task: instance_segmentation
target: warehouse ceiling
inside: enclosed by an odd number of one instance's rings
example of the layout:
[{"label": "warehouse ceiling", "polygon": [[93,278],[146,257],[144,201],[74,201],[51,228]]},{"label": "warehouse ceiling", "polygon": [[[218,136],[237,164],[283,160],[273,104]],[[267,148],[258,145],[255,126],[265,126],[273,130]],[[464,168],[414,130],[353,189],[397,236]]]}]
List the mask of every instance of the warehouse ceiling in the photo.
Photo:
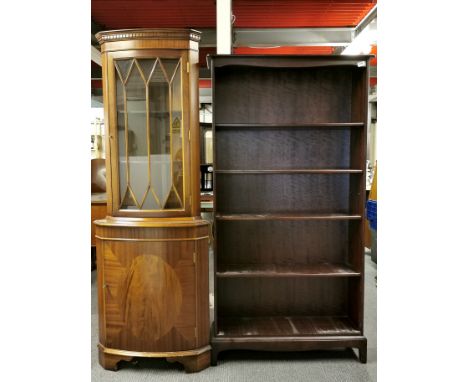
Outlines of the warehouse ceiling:
[{"label": "warehouse ceiling", "polygon": [[[235,18],[233,27],[242,28],[263,28],[356,27],[377,2],[376,0],[292,0],[288,1],[270,0],[232,0],[232,11]],[[172,27],[195,28],[216,28],[216,0],[210,0],[95,0],[91,1],[92,19],[106,29]]]},{"label": "warehouse ceiling", "polygon": [[[233,54],[339,54],[356,36],[356,27],[363,25],[372,12],[376,18],[376,0],[232,0],[233,26]],[[216,0],[92,0],[91,5],[92,33],[92,44],[98,48],[97,42],[94,38],[94,34],[101,30],[133,28],[167,28],[174,27],[198,29],[202,31],[202,39],[200,43],[200,77],[210,77],[206,67],[206,55],[216,53]],[[99,71],[95,68],[93,78],[97,78]]]}]

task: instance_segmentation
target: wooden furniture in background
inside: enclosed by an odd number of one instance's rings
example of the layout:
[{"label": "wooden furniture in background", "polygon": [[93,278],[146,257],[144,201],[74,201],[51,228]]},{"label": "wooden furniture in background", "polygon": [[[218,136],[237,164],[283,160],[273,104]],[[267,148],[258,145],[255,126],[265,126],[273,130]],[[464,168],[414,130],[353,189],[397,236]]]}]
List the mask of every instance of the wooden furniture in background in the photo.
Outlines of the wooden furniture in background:
[{"label": "wooden furniture in background", "polygon": [[107,214],[107,200],[106,193],[100,193],[96,194],[92,194],[91,197],[91,247],[95,247],[96,243],[95,234],[96,230],[94,222],[95,220],[104,219]]},{"label": "wooden furniture in background", "polygon": [[102,193],[106,193],[106,168],[105,159],[100,158],[96,158],[91,160],[91,194]]},{"label": "wooden furniture in background", "polygon": [[94,222],[96,220],[105,218],[107,214],[106,197],[106,193],[102,193],[98,194],[92,194],[91,197],[91,271],[96,270],[96,238],[95,240],[96,228]]},{"label": "wooden furniture in background", "polygon": [[199,371],[209,365],[210,352],[209,339],[208,252],[209,224],[200,218],[200,185],[198,103],[198,50],[199,32],[179,29],[144,29],[101,32],[96,35],[102,52],[107,150],[106,170],[108,201],[106,219],[96,221],[99,317],[99,361],[105,369],[116,369],[119,361],[140,357],[163,357],[183,364],[187,372]]},{"label": "wooden furniture in background", "polygon": [[91,270],[96,270],[96,257],[95,226],[94,221],[96,220],[105,218],[107,209],[106,207],[107,201],[106,192],[105,159],[99,158],[91,159]]},{"label": "wooden furniture in background", "polygon": [[365,165],[368,77],[368,56],[240,56],[219,55],[211,57],[213,92],[215,250],[215,318],[212,329],[212,362],[216,365],[218,353],[228,349],[238,349],[290,351],[349,347],[358,348],[361,362],[366,362],[366,339],[363,334],[364,250],[363,242],[365,187]]},{"label": "wooden furniture in background", "polygon": [[94,221],[96,220],[105,218],[107,209],[106,182],[105,169],[105,159],[91,159],[91,246],[95,248],[95,228]]}]

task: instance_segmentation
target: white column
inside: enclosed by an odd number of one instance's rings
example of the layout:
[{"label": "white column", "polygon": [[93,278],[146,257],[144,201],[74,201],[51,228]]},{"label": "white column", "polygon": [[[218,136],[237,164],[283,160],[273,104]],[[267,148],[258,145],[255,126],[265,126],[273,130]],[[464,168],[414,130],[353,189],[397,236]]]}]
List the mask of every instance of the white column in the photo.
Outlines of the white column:
[{"label": "white column", "polygon": [[231,54],[232,42],[232,31],[231,14],[232,0],[216,0],[216,32],[217,50],[217,54]]}]

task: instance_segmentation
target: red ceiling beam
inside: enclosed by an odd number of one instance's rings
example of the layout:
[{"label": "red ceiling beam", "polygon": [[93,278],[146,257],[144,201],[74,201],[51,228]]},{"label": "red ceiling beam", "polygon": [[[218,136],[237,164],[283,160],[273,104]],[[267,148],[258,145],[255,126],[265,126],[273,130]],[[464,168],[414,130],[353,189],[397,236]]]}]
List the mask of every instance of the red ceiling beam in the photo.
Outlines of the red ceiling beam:
[{"label": "red ceiling beam", "polygon": [[[233,0],[233,13],[236,18],[234,26],[254,28],[289,27],[355,27],[376,4],[377,0],[292,0],[288,1],[268,0]],[[93,20],[107,29],[169,27],[214,28],[216,24],[216,11],[215,0],[180,0],[176,1],[126,0],[92,0],[91,7]]]}]

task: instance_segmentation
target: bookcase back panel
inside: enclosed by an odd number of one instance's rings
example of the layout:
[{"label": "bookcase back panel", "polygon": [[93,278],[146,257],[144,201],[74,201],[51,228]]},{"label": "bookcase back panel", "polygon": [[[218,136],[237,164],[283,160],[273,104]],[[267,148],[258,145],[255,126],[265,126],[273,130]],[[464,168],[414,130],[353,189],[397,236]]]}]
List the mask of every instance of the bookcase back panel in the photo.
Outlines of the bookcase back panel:
[{"label": "bookcase back panel", "polygon": [[218,297],[218,315],[223,316],[277,316],[300,315],[318,316],[322,315],[337,316],[348,316],[348,278],[283,278],[279,279],[271,278],[233,279],[218,279],[217,283]]},{"label": "bookcase back panel", "polygon": [[349,183],[350,174],[260,174],[216,174],[216,197],[217,211],[223,214],[234,213],[288,213],[292,212],[307,213],[349,213],[349,194],[350,190]]},{"label": "bookcase back panel", "polygon": [[357,223],[346,221],[324,221],[221,221],[217,223],[217,255],[218,266],[222,264],[291,264],[314,264],[323,262],[344,264],[348,262],[348,225]]},{"label": "bookcase back panel", "polygon": [[273,68],[233,66],[216,68],[215,92],[216,96],[216,123],[307,123],[334,122],[350,122],[352,118],[351,98],[353,81],[353,74],[356,68],[351,67],[329,68]]},{"label": "bookcase back panel", "polygon": [[334,168],[341,169],[350,169],[350,128],[305,128],[283,127],[269,128],[265,127],[251,128],[230,128],[216,129],[216,147],[217,169],[229,170],[256,169],[330,169]]}]

